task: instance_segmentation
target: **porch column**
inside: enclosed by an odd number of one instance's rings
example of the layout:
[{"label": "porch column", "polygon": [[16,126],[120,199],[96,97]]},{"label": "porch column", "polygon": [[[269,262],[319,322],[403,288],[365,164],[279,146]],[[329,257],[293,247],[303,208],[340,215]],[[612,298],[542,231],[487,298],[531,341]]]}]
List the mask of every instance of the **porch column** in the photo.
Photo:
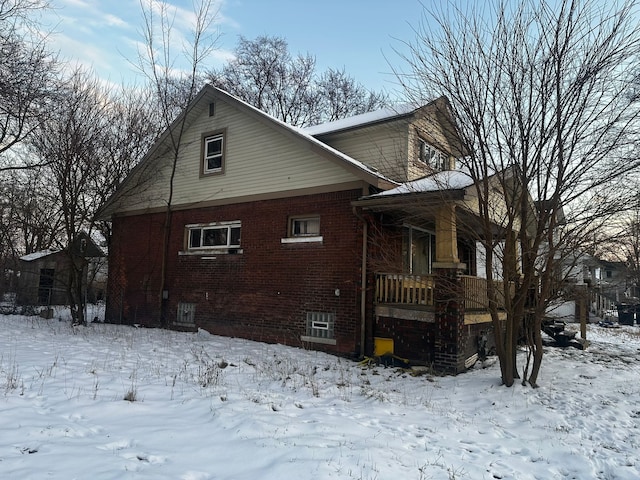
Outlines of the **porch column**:
[{"label": "porch column", "polygon": [[436,263],[458,264],[460,261],[458,255],[455,205],[449,204],[445,204],[436,211]]},{"label": "porch column", "polygon": [[466,266],[460,262],[458,255],[455,205],[444,204],[436,213],[436,261],[433,265],[434,275],[435,324],[436,328],[435,337],[434,365],[436,369],[450,373],[459,373],[465,369],[466,336],[464,334],[464,285],[461,276]]}]

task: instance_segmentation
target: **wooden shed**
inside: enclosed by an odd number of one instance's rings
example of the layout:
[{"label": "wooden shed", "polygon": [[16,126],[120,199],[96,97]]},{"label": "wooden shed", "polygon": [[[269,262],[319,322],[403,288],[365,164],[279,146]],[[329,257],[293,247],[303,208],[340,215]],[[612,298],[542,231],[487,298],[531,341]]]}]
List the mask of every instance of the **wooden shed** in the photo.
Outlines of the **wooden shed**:
[{"label": "wooden shed", "polygon": [[[21,305],[58,305],[67,303],[67,289],[69,282],[69,274],[71,263],[71,255],[79,256],[87,259],[106,256],[104,253],[88,235],[80,234],[71,246],[71,250],[57,250],[47,249],[22,256],[19,260],[19,273],[17,297],[17,303]],[[87,277],[85,265],[85,271],[83,275],[83,281],[86,287]]]}]

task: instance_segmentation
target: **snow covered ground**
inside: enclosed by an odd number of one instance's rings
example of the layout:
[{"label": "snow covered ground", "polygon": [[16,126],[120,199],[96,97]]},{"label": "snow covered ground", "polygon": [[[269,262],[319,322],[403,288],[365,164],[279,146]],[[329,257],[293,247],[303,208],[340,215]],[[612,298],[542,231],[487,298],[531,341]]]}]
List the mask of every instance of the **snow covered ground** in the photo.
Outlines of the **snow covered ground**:
[{"label": "snow covered ground", "polygon": [[404,479],[639,479],[640,471],[640,327],[606,329],[590,324],[588,336],[592,343],[588,350],[547,348],[538,388],[500,386],[497,363],[454,377],[415,376],[400,369],[363,365],[317,352],[208,335],[99,324],[73,328],[68,321],[0,315],[0,479],[220,479]]}]

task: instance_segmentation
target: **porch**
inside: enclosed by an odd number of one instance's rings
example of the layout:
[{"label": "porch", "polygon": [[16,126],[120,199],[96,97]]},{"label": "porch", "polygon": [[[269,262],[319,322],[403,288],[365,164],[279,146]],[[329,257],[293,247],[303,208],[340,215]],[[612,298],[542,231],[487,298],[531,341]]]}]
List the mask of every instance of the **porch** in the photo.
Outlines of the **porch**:
[{"label": "porch", "polygon": [[[395,273],[375,273],[375,296],[374,300],[377,307],[385,305],[389,307],[392,306],[398,309],[434,310],[435,304],[435,275],[418,275]],[[465,314],[465,324],[467,313],[475,316],[488,310],[489,302],[487,291],[487,280],[483,278],[469,275],[460,275],[463,289],[462,304]],[[504,308],[504,282],[496,282],[498,293],[498,308]]]},{"label": "porch", "polygon": [[[472,364],[481,352],[489,351],[494,345],[492,320],[488,307],[487,280],[478,276],[438,273],[431,275],[419,275],[392,273],[376,273],[374,297],[374,354],[381,354],[378,343],[384,344],[386,353],[392,353],[408,362],[431,365],[435,368],[458,372]],[[498,282],[496,286],[502,294],[498,296],[499,317],[505,319],[503,292],[504,282]]]},{"label": "porch", "polygon": [[[367,268],[374,283],[369,300],[372,305],[372,322],[369,331],[373,354],[380,354],[379,344],[391,349],[390,353],[411,363],[430,365],[439,370],[456,373],[465,370],[493,339],[492,317],[489,311],[489,298],[486,279],[476,275],[485,270],[486,247],[478,233],[482,231],[473,202],[465,202],[468,196],[464,188],[432,191],[411,191],[392,195],[388,193],[363,198],[354,204],[361,208],[369,230],[367,250]],[[498,295],[498,308],[504,307],[504,292],[502,301]],[[501,292],[505,285],[497,284],[497,290]]]}]

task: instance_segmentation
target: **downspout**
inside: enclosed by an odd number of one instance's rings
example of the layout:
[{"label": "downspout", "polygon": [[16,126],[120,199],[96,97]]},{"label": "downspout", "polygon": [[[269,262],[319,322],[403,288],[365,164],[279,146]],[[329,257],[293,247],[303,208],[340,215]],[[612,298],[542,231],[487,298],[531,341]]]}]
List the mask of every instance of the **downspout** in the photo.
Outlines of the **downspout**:
[{"label": "downspout", "polygon": [[368,230],[368,224],[366,219],[362,217],[354,205],[352,208],[355,216],[363,222],[362,246],[361,275],[360,322],[360,358],[365,358],[366,321],[366,290],[367,268],[367,252]]}]

